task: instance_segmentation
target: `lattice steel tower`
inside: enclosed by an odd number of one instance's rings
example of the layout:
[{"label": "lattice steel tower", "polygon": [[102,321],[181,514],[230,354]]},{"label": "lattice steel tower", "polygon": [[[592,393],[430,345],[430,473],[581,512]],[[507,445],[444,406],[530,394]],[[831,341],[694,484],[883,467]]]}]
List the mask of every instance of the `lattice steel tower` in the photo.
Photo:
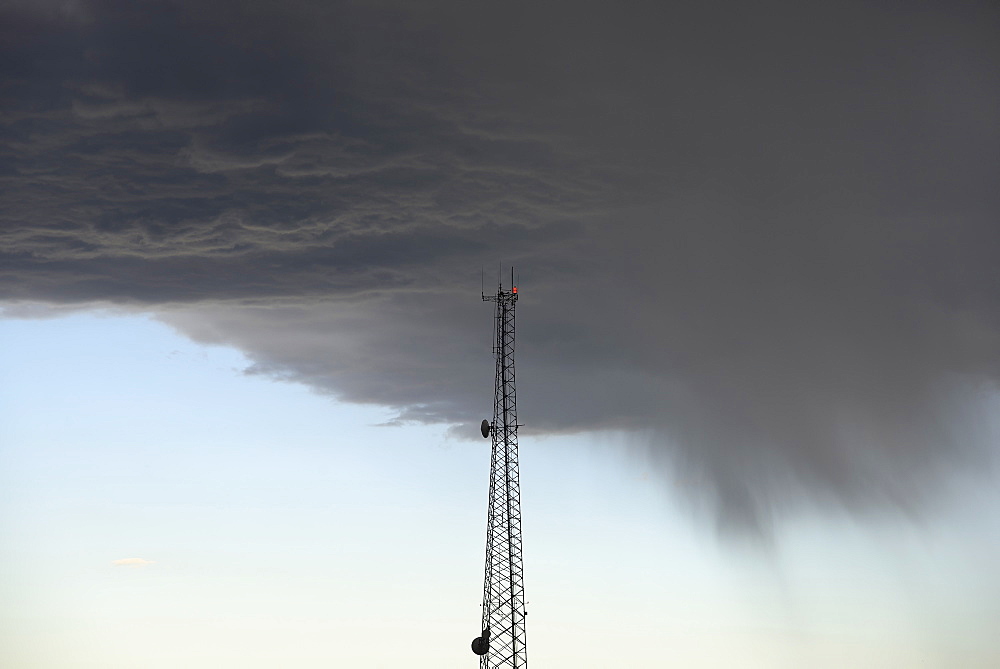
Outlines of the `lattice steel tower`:
[{"label": "lattice steel tower", "polygon": [[482,608],[482,635],[472,642],[472,651],[480,656],[480,669],[514,668],[524,669],[527,665],[520,501],[514,360],[515,305],[518,297],[512,270],[510,291],[504,291],[501,282],[495,295],[483,295],[483,300],[496,302],[495,318],[496,336],[494,351],[496,362],[495,391],[492,423],[483,420],[482,431],[484,437],[492,436],[492,449],[488,509],[485,572]]}]

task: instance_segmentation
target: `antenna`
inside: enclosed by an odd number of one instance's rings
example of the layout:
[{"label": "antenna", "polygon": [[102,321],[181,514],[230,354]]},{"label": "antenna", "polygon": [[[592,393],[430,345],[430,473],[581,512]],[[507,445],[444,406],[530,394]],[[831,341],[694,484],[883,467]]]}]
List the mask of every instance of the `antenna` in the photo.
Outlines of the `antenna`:
[{"label": "antenna", "polygon": [[472,641],[472,651],[480,657],[480,669],[525,669],[527,665],[520,499],[514,359],[514,310],[518,295],[512,266],[510,291],[504,291],[500,284],[496,295],[483,296],[482,300],[495,302],[495,349],[496,363],[493,422],[483,421],[481,430],[484,437],[492,437],[485,568],[481,626],[482,634]]}]

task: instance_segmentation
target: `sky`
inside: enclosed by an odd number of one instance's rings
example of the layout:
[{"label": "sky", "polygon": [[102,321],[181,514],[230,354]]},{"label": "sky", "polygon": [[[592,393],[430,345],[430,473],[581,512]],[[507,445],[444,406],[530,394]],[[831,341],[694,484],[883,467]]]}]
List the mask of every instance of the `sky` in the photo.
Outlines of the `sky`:
[{"label": "sky", "polygon": [[218,2],[8,1],[0,4],[3,157],[0,170],[0,464],[2,665],[18,667],[386,666],[405,653],[415,666],[469,666],[479,603],[488,459],[477,426],[490,407],[492,314],[479,297],[513,266],[519,283],[517,358],[530,657],[548,666],[985,667],[1000,664],[993,641],[1000,627],[998,430],[1000,426],[1000,224],[1000,11],[990,2],[695,3]]}]

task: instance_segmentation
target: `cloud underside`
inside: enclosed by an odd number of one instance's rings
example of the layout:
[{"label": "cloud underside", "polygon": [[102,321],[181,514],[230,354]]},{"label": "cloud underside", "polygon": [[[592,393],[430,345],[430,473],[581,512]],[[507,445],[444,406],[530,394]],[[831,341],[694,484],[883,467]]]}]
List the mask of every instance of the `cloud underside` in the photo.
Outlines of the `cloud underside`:
[{"label": "cloud underside", "polygon": [[309,384],[346,401],[394,406],[403,420],[456,423],[471,433],[490,401],[490,314],[477,295],[482,267],[492,287],[498,263],[517,265],[522,286],[517,347],[521,419],[535,433],[622,430],[641,435],[654,460],[678,468],[716,501],[726,526],[761,529],[774,509],[806,496],[858,506],[912,508],[957,468],[983,466],[991,440],[987,413],[1000,373],[998,177],[996,13],[989,9],[931,5],[907,15],[847,5],[812,11],[776,2],[751,13],[737,7],[608,9],[600,3],[581,3],[569,22],[554,3],[515,4],[474,11],[458,3],[325,3],[225,3],[197,11],[183,3],[84,2],[8,8],[4,28],[3,86],[17,104],[5,108],[0,293],[7,302],[115,303],[151,311],[195,339],[238,345],[256,362],[250,371]]}]

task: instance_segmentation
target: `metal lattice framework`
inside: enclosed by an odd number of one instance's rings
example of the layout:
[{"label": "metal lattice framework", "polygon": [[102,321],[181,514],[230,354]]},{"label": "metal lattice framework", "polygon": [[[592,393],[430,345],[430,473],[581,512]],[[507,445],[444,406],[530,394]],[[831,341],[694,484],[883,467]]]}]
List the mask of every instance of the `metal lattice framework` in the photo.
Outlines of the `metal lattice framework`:
[{"label": "metal lattice framework", "polygon": [[514,316],[518,289],[512,285],[510,291],[504,291],[501,285],[495,295],[483,295],[483,300],[495,302],[496,341],[495,345],[496,369],[493,420],[489,428],[492,440],[484,588],[482,608],[482,636],[473,643],[473,651],[480,655],[480,669],[514,668],[524,669],[527,665],[520,498],[514,358]]}]

